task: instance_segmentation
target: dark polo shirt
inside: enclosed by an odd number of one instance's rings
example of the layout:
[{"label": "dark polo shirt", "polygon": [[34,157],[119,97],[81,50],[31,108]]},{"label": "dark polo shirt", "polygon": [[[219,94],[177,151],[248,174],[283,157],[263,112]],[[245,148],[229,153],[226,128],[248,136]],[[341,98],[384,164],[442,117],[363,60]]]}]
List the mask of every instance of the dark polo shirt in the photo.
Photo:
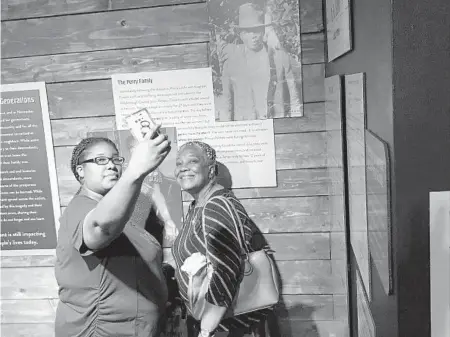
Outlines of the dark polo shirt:
[{"label": "dark polo shirt", "polygon": [[162,261],[162,248],[155,238],[144,229],[128,222],[123,233],[107,247],[99,251],[93,252],[84,245],[82,235],[82,225],[87,214],[94,209],[102,196],[83,188],[71,201],[61,217],[56,254],[57,258],[55,269],[56,278],[59,286],[59,302],[56,315],[55,328],[55,337],[159,337],[159,327],[167,299],[167,289],[161,267]]}]

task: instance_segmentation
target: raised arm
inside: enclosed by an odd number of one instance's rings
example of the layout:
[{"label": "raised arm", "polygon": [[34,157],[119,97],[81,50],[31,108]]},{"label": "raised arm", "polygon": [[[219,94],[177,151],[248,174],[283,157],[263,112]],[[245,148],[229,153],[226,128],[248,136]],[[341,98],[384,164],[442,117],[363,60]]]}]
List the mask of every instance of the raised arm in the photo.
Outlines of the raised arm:
[{"label": "raised arm", "polygon": [[170,144],[167,140],[165,135],[159,135],[155,139],[151,139],[155,134],[157,130],[156,128],[153,133],[148,133],[140,144],[136,148],[133,154],[127,169],[111,190],[102,198],[94,209],[86,215],[83,225],[83,239],[86,246],[92,250],[97,250],[105,247],[121,234],[134,209],[135,204],[141,188],[142,182],[146,175],[157,167],[164,159],[170,150]]}]

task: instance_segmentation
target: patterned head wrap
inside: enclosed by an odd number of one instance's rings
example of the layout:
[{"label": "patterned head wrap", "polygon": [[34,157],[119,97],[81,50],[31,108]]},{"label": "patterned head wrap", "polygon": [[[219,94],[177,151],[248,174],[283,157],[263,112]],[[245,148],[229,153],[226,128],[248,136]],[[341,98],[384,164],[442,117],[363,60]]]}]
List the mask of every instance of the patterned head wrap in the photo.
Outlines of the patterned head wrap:
[{"label": "patterned head wrap", "polygon": [[181,146],[180,151],[184,148],[188,146],[194,146],[200,149],[211,164],[216,164],[216,151],[209,144],[199,141],[189,141]]}]

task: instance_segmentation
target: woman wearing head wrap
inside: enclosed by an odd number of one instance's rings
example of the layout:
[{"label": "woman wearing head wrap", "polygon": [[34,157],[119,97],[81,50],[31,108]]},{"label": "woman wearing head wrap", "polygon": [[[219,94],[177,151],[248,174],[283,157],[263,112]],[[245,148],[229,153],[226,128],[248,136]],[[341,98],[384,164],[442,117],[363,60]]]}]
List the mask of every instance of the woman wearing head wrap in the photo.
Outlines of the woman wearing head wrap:
[{"label": "woman wearing head wrap", "polygon": [[109,337],[113,336],[130,337],[158,337],[167,299],[167,290],[162,269],[162,249],[156,239],[143,229],[128,222],[132,213],[145,176],[157,168],[170,151],[170,144],[164,135],[156,136],[157,128],[145,136],[143,141],[137,146],[126,170],[122,173],[124,158],[119,155],[116,145],[110,139],[97,137],[83,139],[75,148],[72,155],[71,167],[76,179],[80,182],[81,188],[70,202],[61,217],[56,254],[55,274],[59,287],[59,299],[55,324],[55,337]]},{"label": "woman wearing head wrap", "polygon": [[[181,295],[189,310],[188,290],[189,276],[182,267],[187,258],[196,253],[207,255],[208,261],[212,263],[213,269],[206,298],[208,308],[199,323],[190,318],[194,325],[195,336],[204,337],[213,336],[216,331],[229,331],[228,336],[233,337],[239,337],[256,331],[265,316],[266,312],[261,311],[229,318],[224,318],[226,311],[232,304],[237,292],[243,271],[243,262],[240,253],[240,247],[234,223],[235,217],[239,216],[244,228],[244,242],[248,245],[256,228],[242,205],[232,192],[217,183],[216,178],[218,171],[215,150],[206,143],[195,141],[184,144],[179,150],[176,162],[175,176],[182,189],[190,194],[194,199],[189,208],[182,228],[172,247],[172,251],[176,265],[176,277]],[[227,202],[233,203],[239,215],[228,212]],[[253,247],[248,247],[251,252]],[[226,199],[216,197],[221,196]]]}]

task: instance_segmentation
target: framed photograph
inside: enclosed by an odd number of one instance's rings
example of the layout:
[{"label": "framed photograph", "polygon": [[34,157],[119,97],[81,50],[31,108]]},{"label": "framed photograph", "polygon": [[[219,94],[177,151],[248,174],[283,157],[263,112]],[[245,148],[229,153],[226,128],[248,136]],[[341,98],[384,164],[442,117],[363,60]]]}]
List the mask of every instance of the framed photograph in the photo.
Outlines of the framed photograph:
[{"label": "framed photograph", "polygon": [[332,61],[352,50],[351,14],[350,7],[350,0],[326,0],[326,18],[327,40],[328,61]]},{"label": "framed photograph", "polygon": [[299,7],[298,0],[207,0],[211,38],[210,49],[210,62],[213,72],[213,82],[217,122],[229,121],[252,120],[303,116],[301,53]]}]

